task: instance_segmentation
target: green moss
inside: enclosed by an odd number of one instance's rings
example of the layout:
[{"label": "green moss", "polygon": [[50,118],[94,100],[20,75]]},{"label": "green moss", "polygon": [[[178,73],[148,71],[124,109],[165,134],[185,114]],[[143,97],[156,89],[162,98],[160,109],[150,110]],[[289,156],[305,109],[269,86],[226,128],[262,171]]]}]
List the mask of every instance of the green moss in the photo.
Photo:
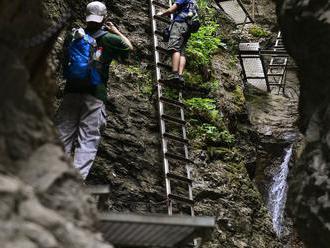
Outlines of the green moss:
[{"label": "green moss", "polygon": [[221,160],[227,162],[234,161],[238,162],[242,160],[242,156],[236,148],[219,147],[215,147],[211,146],[207,148],[207,149],[210,159],[215,160]]},{"label": "green moss", "polygon": [[187,86],[189,86],[193,88],[195,88],[205,93],[206,92],[213,92],[217,90],[219,86],[219,81],[213,78],[213,76],[207,81],[204,80],[202,75],[200,74],[202,73],[198,73],[190,71],[185,71],[184,75],[183,75]]},{"label": "green moss", "polygon": [[242,88],[237,85],[236,85],[235,89],[232,93],[234,97],[234,103],[239,106],[243,106],[245,103],[245,98],[244,93],[242,89]]},{"label": "green moss", "polygon": [[144,70],[137,66],[135,66],[131,65],[126,68],[127,72],[134,78],[138,85],[140,93],[146,95],[151,95],[153,91],[153,87],[152,82],[150,71]]},{"label": "green moss", "polygon": [[249,28],[249,33],[255,37],[260,38],[264,37],[268,37],[270,34],[270,33],[261,27],[257,25],[253,25],[253,26]]},{"label": "green moss", "polygon": [[228,67],[231,69],[235,68],[237,66],[238,60],[236,55],[232,56],[228,59]]}]

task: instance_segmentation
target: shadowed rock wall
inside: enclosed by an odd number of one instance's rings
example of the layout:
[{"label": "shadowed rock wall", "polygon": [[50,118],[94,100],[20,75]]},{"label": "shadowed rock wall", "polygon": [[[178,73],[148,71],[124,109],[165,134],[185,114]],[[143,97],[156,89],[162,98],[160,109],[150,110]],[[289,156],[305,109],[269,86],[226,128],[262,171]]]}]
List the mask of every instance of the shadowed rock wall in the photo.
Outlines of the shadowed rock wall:
[{"label": "shadowed rock wall", "polygon": [[289,203],[296,220],[296,225],[303,239],[309,247],[329,247],[330,241],[330,201],[329,197],[330,191],[330,149],[329,137],[330,103],[329,99],[330,91],[330,65],[329,61],[330,53],[330,7],[328,1],[311,0],[307,1],[299,0],[278,1],[278,15],[286,46],[300,68],[300,80],[301,94],[299,107],[300,119],[300,129],[305,135],[305,147],[295,168],[290,182]]},{"label": "shadowed rock wall", "polygon": [[[93,217],[95,212],[88,202],[88,195],[82,190],[80,178],[65,158],[62,148],[54,142],[55,138],[55,131],[45,109],[52,105],[49,100],[54,87],[54,81],[50,80],[50,73],[46,60],[48,54],[54,43],[61,25],[55,26],[55,20],[48,18],[48,14],[43,7],[43,2],[38,0],[28,1],[1,1],[0,6],[1,37],[0,42],[1,81],[0,86],[0,239],[1,247],[8,248],[25,248],[86,247],[111,248],[103,242],[98,234],[93,233]],[[51,34],[44,42],[29,39],[36,36],[53,26]],[[23,45],[31,44],[29,48],[21,48],[20,41],[25,41]]]}]

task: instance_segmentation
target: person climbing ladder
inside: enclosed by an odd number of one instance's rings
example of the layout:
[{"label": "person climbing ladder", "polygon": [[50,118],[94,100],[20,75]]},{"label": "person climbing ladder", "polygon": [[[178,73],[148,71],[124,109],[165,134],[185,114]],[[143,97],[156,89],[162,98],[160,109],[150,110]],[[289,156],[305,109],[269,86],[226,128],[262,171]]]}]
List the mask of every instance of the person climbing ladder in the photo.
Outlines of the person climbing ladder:
[{"label": "person climbing ladder", "polygon": [[66,80],[65,93],[64,97],[55,118],[55,124],[58,130],[60,140],[63,142],[66,154],[71,155],[74,143],[76,145],[74,151],[74,166],[79,170],[84,180],[88,175],[96,155],[101,136],[101,130],[106,124],[105,103],[107,99],[107,86],[109,67],[112,60],[117,57],[127,56],[128,52],[133,49],[131,42],[110,22],[106,19],[107,13],[106,7],[102,2],[95,1],[87,4],[86,28],[74,29],[72,33],[67,36],[64,46],[64,76]]},{"label": "person climbing ladder", "polygon": [[159,16],[168,16],[173,14],[173,18],[170,30],[170,35],[168,45],[168,49],[172,54],[172,72],[165,81],[170,82],[180,83],[178,84],[184,85],[183,71],[184,71],[186,64],[185,48],[192,32],[196,32],[199,27],[199,22],[196,22],[198,27],[197,28],[192,26],[192,20],[198,17],[197,9],[197,5],[195,0],[176,0],[174,4],[169,8],[163,12],[156,13]]}]

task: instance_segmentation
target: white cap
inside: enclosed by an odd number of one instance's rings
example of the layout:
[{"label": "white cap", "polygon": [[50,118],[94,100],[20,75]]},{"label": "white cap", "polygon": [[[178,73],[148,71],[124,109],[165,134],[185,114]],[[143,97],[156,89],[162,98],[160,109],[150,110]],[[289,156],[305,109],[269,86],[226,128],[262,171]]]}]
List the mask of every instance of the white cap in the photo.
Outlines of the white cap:
[{"label": "white cap", "polygon": [[101,23],[106,15],[107,15],[107,10],[106,6],[102,3],[98,1],[95,1],[88,4],[86,10],[87,14],[86,18],[86,22],[94,22]]}]

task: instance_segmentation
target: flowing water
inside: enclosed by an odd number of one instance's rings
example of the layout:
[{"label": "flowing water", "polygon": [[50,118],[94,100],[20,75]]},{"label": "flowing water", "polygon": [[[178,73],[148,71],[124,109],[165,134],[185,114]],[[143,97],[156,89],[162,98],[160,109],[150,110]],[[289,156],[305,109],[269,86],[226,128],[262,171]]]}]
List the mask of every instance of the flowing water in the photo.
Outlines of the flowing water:
[{"label": "flowing water", "polygon": [[286,202],[287,194],[288,187],[287,180],[289,169],[289,164],[292,154],[292,146],[288,147],[290,148],[286,148],[284,154],[285,154],[284,159],[280,167],[276,172],[273,178],[271,186],[269,192],[268,204],[268,208],[271,214],[274,229],[278,236],[278,237],[282,237],[283,229],[284,211]]}]

